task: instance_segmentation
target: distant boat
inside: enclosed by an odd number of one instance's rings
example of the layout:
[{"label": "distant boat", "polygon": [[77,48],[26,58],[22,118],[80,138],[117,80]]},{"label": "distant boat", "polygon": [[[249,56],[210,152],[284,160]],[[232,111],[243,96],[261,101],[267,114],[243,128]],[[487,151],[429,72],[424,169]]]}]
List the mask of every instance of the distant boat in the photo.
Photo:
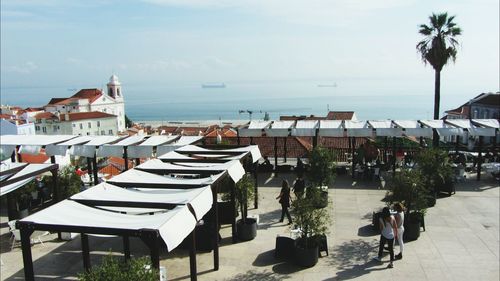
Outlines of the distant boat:
[{"label": "distant boat", "polygon": [[207,84],[202,84],[202,88],[226,88],[226,85],[223,83],[211,83]]},{"label": "distant boat", "polygon": [[317,87],[337,87],[337,83],[332,83],[334,84],[318,84]]}]

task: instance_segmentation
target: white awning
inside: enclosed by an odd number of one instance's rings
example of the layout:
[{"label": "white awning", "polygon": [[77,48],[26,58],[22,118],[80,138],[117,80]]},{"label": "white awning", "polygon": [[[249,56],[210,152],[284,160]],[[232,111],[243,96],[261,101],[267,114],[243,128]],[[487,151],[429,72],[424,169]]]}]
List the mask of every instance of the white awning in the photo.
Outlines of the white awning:
[{"label": "white awning", "polygon": [[119,140],[123,138],[124,137],[118,136],[94,136],[89,142],[84,145],[91,146],[100,146],[106,144],[112,143]]},{"label": "white awning", "polygon": [[492,128],[500,129],[500,124],[499,120],[495,119],[472,119],[472,123],[473,122],[480,125],[481,126]]},{"label": "white awning", "polygon": [[128,146],[135,145],[142,142],[145,138],[145,136],[133,135],[121,140],[113,145],[120,146]]},{"label": "white awning", "polygon": [[0,189],[0,196],[3,196],[11,192],[16,190],[21,187],[33,180],[36,177],[30,177],[30,178],[19,181],[2,187]]},{"label": "white awning", "polygon": [[295,122],[296,121],[273,121],[270,128],[266,128],[265,131],[267,136],[272,137],[285,137],[289,136],[291,128]]},{"label": "white awning", "polygon": [[[129,188],[123,188],[107,183],[102,183],[72,196],[71,199],[76,200],[90,200],[109,201],[124,202],[159,203],[182,204],[190,204],[195,213],[197,220],[199,220],[211,209],[213,201],[212,191],[210,186],[205,186],[200,188],[190,189],[165,189]],[[119,210],[122,207],[113,207],[113,209]],[[130,208],[133,210],[139,208]]]},{"label": "white awning", "polygon": [[375,121],[370,120],[369,123],[372,128],[375,128],[377,137],[378,136],[393,136],[391,137],[398,136],[402,136],[403,132],[401,128],[397,128],[393,127],[392,122],[391,120],[373,120]]},{"label": "white awning", "polygon": [[179,206],[164,213],[159,213],[152,215],[132,215],[112,212],[86,206],[70,200],[65,200],[31,215],[21,220],[24,222],[32,222],[36,224],[61,225],[65,226],[113,229],[118,229],[116,235],[120,234],[119,230],[129,230],[152,229],[158,230],[169,251],[175,248],[194,230],[196,223],[196,219],[190,212],[187,206]]},{"label": "white awning", "polygon": [[476,126],[475,127],[469,119],[447,119],[445,122],[452,125],[463,129],[467,129],[470,135],[473,136],[495,136],[495,128],[484,128]]},{"label": "white awning", "polygon": [[319,126],[319,121],[315,120],[298,120],[296,123],[295,127],[292,131],[292,136],[307,136],[311,137],[316,136],[316,130]]},{"label": "white awning", "polygon": [[56,145],[50,144],[52,145],[47,145],[45,149],[45,154],[48,156],[54,156],[56,155],[65,156],[67,153],[68,146],[64,145]]},{"label": "white awning", "polygon": [[128,158],[149,158],[153,156],[153,146],[147,146],[137,145],[135,146],[129,146],[127,149],[127,154]]},{"label": "white awning", "polygon": [[344,125],[347,131],[347,136],[352,137],[371,137],[373,134],[372,129],[368,127],[368,123],[365,121],[345,120]]},{"label": "white awning", "polygon": [[344,135],[344,129],[342,126],[342,120],[320,120],[319,131],[319,136],[328,137],[343,137]]},{"label": "white awning", "polygon": [[168,185],[193,185],[202,186],[209,185],[213,183],[225,173],[223,172],[209,177],[192,179],[177,177],[156,175],[156,174],[149,173],[135,169],[130,169],[120,174],[115,176],[107,181],[111,183],[116,183],[137,184],[140,188],[139,184]]},{"label": "white awning", "polygon": [[32,174],[40,174],[44,172],[49,168],[57,165],[53,164],[37,164],[15,163],[8,163],[2,162],[1,166],[0,164],[2,174],[0,183],[2,183],[2,186],[0,188],[0,197],[19,188],[23,186],[27,183],[34,179],[35,175],[28,178],[17,181],[10,184],[4,185],[3,184],[13,180],[18,179],[27,175]]},{"label": "white awning", "polygon": [[424,137],[432,137],[433,133],[431,128],[422,128],[420,124],[417,120],[394,120],[395,125],[403,129],[403,133],[405,136]]},{"label": "white awning", "polygon": [[115,145],[101,145],[98,150],[97,148],[96,155],[98,157],[108,157],[112,156],[117,157],[123,157],[124,152],[124,148],[123,146]]},{"label": "white awning", "polygon": [[96,148],[95,146],[81,145],[73,145],[70,149],[69,151],[70,155],[80,156],[92,158],[95,156]]},{"label": "white awning", "polygon": [[71,135],[0,135],[0,143],[3,145],[34,145],[45,146],[45,145],[58,143],[66,141],[76,137],[77,136]]},{"label": "white awning", "polygon": [[178,160],[176,159],[183,160],[189,160],[194,158],[184,155],[174,151],[170,151],[170,152],[163,154],[156,153],[160,156],[156,157],[159,159],[171,160],[170,159]]},{"label": "white awning", "polygon": [[[193,145],[188,145],[179,148],[175,151],[182,152],[197,152],[197,156],[198,155],[209,158],[210,157],[218,158],[226,156],[226,154],[231,153],[230,158],[233,159],[240,159],[246,156],[249,151],[251,156],[253,164],[261,158],[261,154],[258,145],[253,145],[228,149],[208,149],[201,147]],[[234,155],[232,154],[240,152],[242,155]],[[212,154],[215,152],[217,155]]]},{"label": "white awning", "polygon": [[241,147],[230,149],[226,149],[227,151],[234,152],[250,152],[252,158],[252,162],[254,163],[259,161],[262,156],[259,148],[258,145],[248,145],[250,146]]},{"label": "white awning", "polygon": [[178,140],[174,143],[173,144],[177,146],[182,146],[192,144],[197,142],[203,139],[203,137],[201,136],[181,136],[179,140]]},{"label": "white awning", "polygon": [[447,124],[442,120],[420,120],[421,123],[426,126],[431,128],[436,129],[439,136],[453,136],[455,135],[461,136],[465,135],[463,129],[454,127]]},{"label": "white awning", "polygon": [[238,135],[241,137],[261,137],[264,129],[269,127],[271,121],[252,120],[250,123],[247,128],[242,128],[238,129]]},{"label": "white awning", "polygon": [[151,136],[148,138],[143,142],[138,145],[140,146],[157,146],[172,142],[180,137],[178,136],[168,136],[161,135],[157,136]]},{"label": "white awning", "polygon": [[152,159],[136,167],[137,169],[148,170],[168,170],[173,172],[171,173],[175,173],[175,171],[201,171],[199,172],[208,171],[217,171],[221,172],[227,170],[229,175],[234,182],[238,182],[242,178],[245,173],[245,171],[243,167],[239,161],[235,160],[224,163],[182,163],[182,162],[173,164],[171,163],[165,163],[158,159]]}]

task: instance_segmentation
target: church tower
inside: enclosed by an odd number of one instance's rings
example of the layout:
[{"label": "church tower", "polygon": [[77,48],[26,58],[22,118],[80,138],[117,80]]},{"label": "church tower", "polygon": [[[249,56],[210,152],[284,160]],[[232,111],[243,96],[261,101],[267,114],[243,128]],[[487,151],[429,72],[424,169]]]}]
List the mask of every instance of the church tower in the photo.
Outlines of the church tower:
[{"label": "church tower", "polygon": [[108,96],[109,96],[116,100],[123,100],[121,85],[121,84],[119,81],[117,76],[113,74],[110,78],[109,81],[109,83],[107,85],[107,90]]}]

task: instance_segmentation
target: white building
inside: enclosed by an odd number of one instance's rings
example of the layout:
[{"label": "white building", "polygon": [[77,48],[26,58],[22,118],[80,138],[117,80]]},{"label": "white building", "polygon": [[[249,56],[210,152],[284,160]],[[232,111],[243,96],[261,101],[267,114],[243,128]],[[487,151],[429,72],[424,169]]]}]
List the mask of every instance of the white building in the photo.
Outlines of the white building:
[{"label": "white building", "polygon": [[34,123],[29,123],[19,124],[16,121],[3,118],[1,118],[0,121],[0,135],[34,135],[35,133],[35,128]]},{"label": "white building", "polygon": [[[121,84],[116,75],[112,75],[107,86],[107,94],[104,94],[102,90],[96,89],[82,89],[74,95],[68,98],[52,98],[45,107],[45,111],[52,113],[57,117],[67,113],[98,112],[106,113],[115,116],[117,123],[117,129],[113,130],[114,134],[125,131],[125,114],[124,99],[122,93]],[[95,135],[92,132],[91,135]]]},{"label": "white building", "polygon": [[49,112],[40,113],[35,116],[36,121],[35,126],[36,134],[53,135],[53,134],[64,135],[116,135],[118,132],[118,126],[117,117],[118,116],[102,112],[97,112],[81,112],[59,113],[54,114]]}]

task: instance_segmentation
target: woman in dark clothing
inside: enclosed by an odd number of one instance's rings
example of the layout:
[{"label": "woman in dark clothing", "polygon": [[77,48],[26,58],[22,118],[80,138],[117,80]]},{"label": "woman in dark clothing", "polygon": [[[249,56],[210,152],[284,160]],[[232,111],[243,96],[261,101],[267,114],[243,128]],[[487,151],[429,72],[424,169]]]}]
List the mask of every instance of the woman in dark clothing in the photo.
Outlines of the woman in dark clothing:
[{"label": "woman in dark clothing", "polygon": [[275,198],[279,200],[279,204],[280,202],[282,208],[282,212],[280,222],[283,222],[285,213],[288,219],[288,224],[292,224],[292,221],[288,208],[290,205],[290,189],[289,184],[287,180],[283,180],[282,183],[282,187],[279,196]]}]

